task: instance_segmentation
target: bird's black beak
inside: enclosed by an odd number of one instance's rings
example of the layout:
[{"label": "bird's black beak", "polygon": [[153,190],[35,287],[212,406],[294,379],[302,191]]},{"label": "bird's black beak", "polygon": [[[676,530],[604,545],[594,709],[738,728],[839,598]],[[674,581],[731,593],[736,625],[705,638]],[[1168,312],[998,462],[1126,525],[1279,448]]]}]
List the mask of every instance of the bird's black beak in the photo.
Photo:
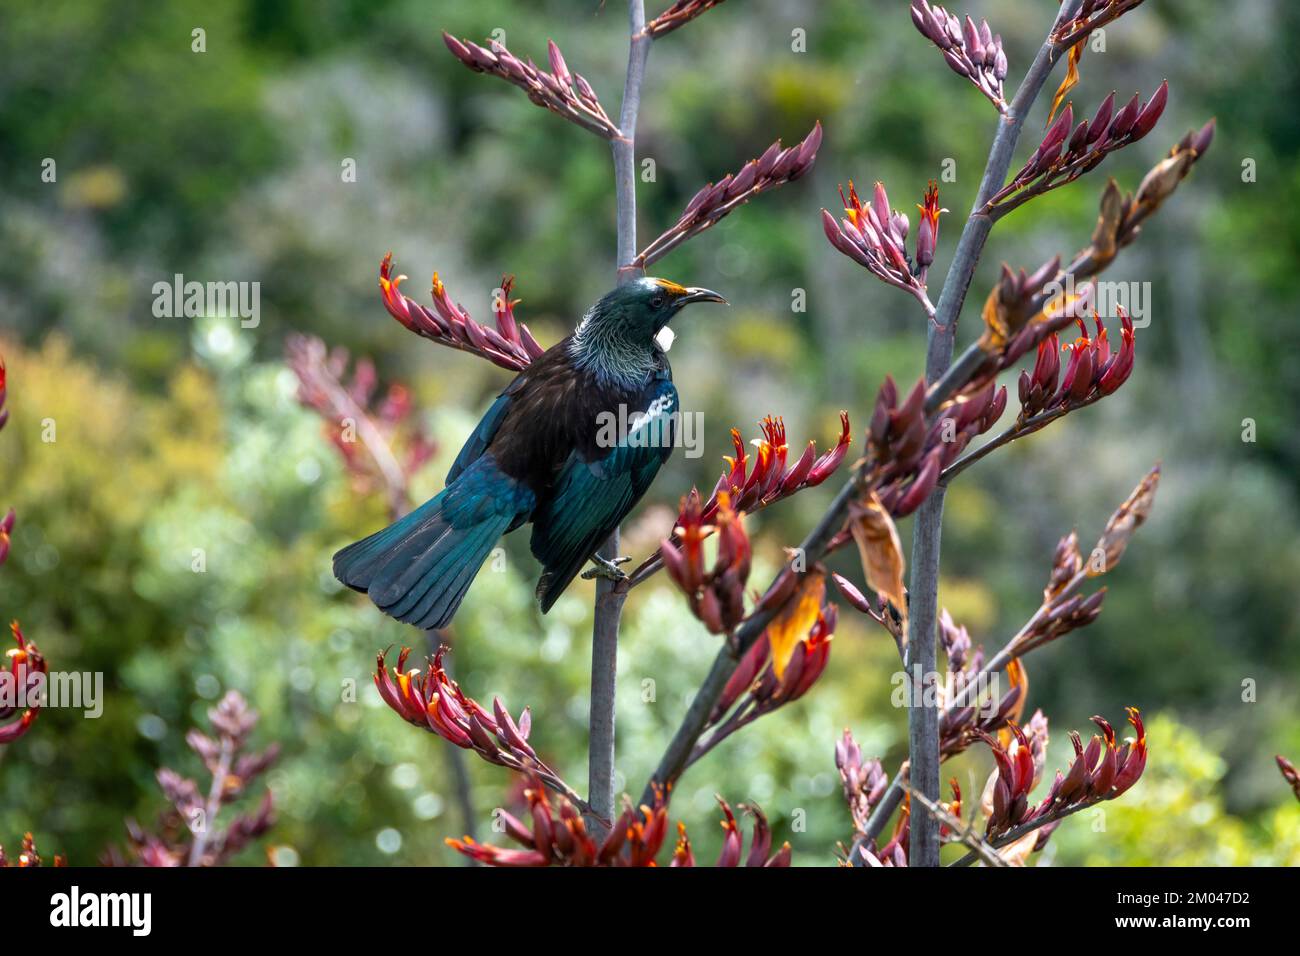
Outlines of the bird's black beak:
[{"label": "bird's black beak", "polygon": [[678,299],[679,306],[683,306],[695,302],[716,302],[724,304],[729,304],[725,298],[716,292],[708,289],[691,287],[687,289],[685,294]]}]

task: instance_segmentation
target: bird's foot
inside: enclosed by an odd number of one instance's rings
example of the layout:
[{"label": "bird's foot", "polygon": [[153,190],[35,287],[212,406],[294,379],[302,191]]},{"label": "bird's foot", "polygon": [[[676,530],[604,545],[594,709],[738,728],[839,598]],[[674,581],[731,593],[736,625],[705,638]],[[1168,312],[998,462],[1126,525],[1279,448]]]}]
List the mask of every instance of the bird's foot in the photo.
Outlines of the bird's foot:
[{"label": "bird's foot", "polygon": [[593,554],[590,559],[596,566],[588,569],[581,574],[582,579],[587,580],[602,578],[616,582],[626,579],[627,575],[618,565],[632,561],[630,556],[615,557],[612,561],[598,554]]}]

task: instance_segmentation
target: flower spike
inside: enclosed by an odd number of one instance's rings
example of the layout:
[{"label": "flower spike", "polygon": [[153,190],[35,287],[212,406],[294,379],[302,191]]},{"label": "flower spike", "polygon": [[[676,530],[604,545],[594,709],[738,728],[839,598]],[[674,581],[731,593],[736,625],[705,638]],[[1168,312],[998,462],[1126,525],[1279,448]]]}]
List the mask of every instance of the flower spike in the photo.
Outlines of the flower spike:
[{"label": "flower spike", "polygon": [[938,187],[931,181],[924,196],[924,204],[919,206],[921,221],[914,258],[908,254],[906,243],[910,225],[907,215],[891,209],[885,187],[879,181],[875,184],[871,201],[864,203],[850,179],[847,197],[841,187],[840,193],[845,218],[839,220],[827,210],[822,210],[823,228],[828,240],[839,251],[862,266],[885,283],[911,293],[921,304],[932,320],[936,310],[926,294],[926,281],[929,265],[933,262],[938,233],[939,215],[948,210],[938,207]]},{"label": "flower spike", "polygon": [[526,707],[516,721],[496,698],[490,711],[465,693],[446,671],[442,660],[450,648],[442,644],[424,670],[404,670],[411,649],[402,647],[395,667],[389,669],[386,664],[387,650],[378,652],[374,680],[382,700],[407,722],[437,735],[456,746],[477,753],[484,761],[534,776],[588,814],[591,810],[553,769],[545,764],[528,741],[531,729],[531,713]]},{"label": "flower spike", "polygon": [[581,74],[571,72],[554,41],[548,41],[548,57],[552,72],[539,69],[531,59],[525,62],[516,57],[502,44],[493,39],[486,49],[468,40],[460,40],[443,31],[444,43],[452,54],[471,70],[497,76],[522,89],[534,103],[606,139],[613,139],[621,135],[619,129],[606,113],[592,87]]},{"label": "flower spike", "polygon": [[33,643],[25,639],[19,624],[15,619],[9,627],[16,646],[6,651],[7,667],[0,668],[0,675],[10,691],[0,701],[0,722],[19,714],[17,721],[0,724],[0,744],[13,743],[27,732],[39,712],[48,668],[45,660]]},{"label": "flower spike", "polygon": [[1001,36],[993,34],[987,22],[982,19],[978,27],[968,15],[964,22],[937,4],[932,6],[925,0],[913,0],[911,7],[912,20],[918,31],[941,51],[947,64],[955,73],[968,79],[1002,113],[1006,113],[1008,106],[1004,94],[1004,82],[1008,72],[1008,62],[1003,49]]},{"label": "flower spike", "polygon": [[798,179],[813,167],[822,139],[822,125],[818,122],[799,144],[783,149],[778,139],[759,157],[748,162],[736,173],[727,175],[717,182],[702,187],[691,199],[676,223],[641,250],[631,265],[643,270],[689,239],[711,227],[731,212],[758,195]]},{"label": "flower spike", "polygon": [[381,264],[379,283],[385,308],[404,326],[417,334],[444,345],[481,356],[501,367],[513,371],[521,371],[544,351],[524,325],[516,321],[513,310],[517,302],[508,298],[514,284],[511,276],[503,280],[499,301],[494,305],[495,329],[479,324],[460,306],[453,303],[436,272],[432,281],[433,308],[424,307],[402,293],[399,287],[405,276],[392,277],[392,254],[388,253]]},{"label": "flower spike", "polygon": [[677,0],[670,7],[647,23],[645,27],[645,33],[656,40],[679,28],[712,8],[721,4],[725,0]]},{"label": "flower spike", "polygon": [[1068,104],[1046,133],[1032,156],[1007,185],[990,199],[985,208],[989,215],[1000,218],[1032,198],[1072,182],[1098,166],[1108,154],[1140,140],[1152,130],[1163,113],[1168,102],[1168,83],[1164,81],[1144,105],[1137,93],[1113,117],[1114,93],[1107,97],[1090,120],[1085,118],[1075,125],[1073,107]]},{"label": "flower spike", "polygon": [[[469,838],[445,840],[449,847],[485,865],[500,867],[655,867],[668,833],[668,792],[663,788],[655,789],[653,803],[635,808],[625,799],[624,810],[602,841],[588,831],[582,816],[572,800],[561,795],[553,802],[540,778],[531,775],[524,791],[529,813],[523,820],[503,811],[497,811],[506,833],[521,849],[503,848],[479,843]],[[770,856],[771,834],[766,817],[757,807],[740,805],[754,820],[750,851],[742,865],[743,838],[731,806],[719,798],[726,835],[717,867],[785,867],[790,865],[789,843]],[[677,823],[678,840],[669,865],[673,867],[693,867],[697,865],[685,827]]]}]

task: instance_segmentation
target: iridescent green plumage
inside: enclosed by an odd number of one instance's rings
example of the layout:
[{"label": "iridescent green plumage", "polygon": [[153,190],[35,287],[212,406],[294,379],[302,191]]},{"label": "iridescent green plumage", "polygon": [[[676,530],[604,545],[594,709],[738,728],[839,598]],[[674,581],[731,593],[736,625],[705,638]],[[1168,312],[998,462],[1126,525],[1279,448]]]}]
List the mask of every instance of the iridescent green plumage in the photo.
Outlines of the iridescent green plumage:
[{"label": "iridescent green plumage", "polygon": [[589,310],[573,334],[540,356],[502,392],[466,442],[449,473],[444,491],[389,527],[335,554],[334,574],[348,586],[368,594],[386,614],[424,628],[442,628],[450,622],[475,575],[501,535],[529,521],[534,525],[530,548],[544,567],[536,592],[543,612],[549,609],[595,551],[642,497],[671,451],[676,438],[677,398],[666,353],[656,345],[656,335],[683,306],[696,301],[726,301],[715,293],[647,277],[611,291]]}]

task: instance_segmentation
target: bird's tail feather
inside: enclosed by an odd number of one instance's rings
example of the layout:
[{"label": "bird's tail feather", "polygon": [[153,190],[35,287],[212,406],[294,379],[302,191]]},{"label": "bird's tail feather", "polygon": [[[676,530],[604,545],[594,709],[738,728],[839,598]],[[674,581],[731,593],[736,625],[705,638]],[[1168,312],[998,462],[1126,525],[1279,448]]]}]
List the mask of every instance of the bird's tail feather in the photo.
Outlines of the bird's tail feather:
[{"label": "bird's tail feather", "polygon": [[444,512],[447,490],[388,527],[337,552],[332,565],[336,577],[347,586],[367,594],[382,611],[398,620],[428,629],[444,628],[454,615],[484,560],[511,522],[511,516],[490,514],[483,521],[455,528]]}]

